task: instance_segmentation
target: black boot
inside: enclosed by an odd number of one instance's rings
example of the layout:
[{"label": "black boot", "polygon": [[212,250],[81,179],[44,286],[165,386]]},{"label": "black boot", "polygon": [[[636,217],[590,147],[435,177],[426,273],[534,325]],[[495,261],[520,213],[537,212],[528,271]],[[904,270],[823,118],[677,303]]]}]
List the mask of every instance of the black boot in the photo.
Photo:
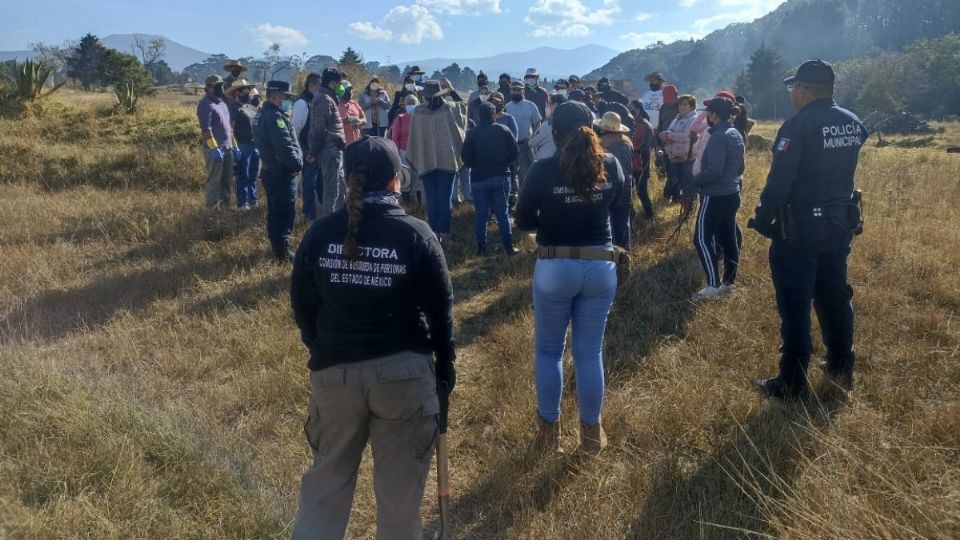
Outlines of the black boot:
[{"label": "black boot", "polygon": [[752,382],[754,386],[764,397],[781,399],[782,400],[792,400],[804,398],[807,394],[807,390],[806,385],[799,386],[787,384],[780,376],[775,378],[763,379],[757,379]]},{"label": "black boot", "polygon": [[487,249],[485,244],[478,244],[477,249],[477,256],[478,256],[482,257],[487,255]]},{"label": "black boot", "polygon": [[504,247],[504,253],[509,257],[515,256],[516,255],[520,253],[513,245],[509,245]]}]

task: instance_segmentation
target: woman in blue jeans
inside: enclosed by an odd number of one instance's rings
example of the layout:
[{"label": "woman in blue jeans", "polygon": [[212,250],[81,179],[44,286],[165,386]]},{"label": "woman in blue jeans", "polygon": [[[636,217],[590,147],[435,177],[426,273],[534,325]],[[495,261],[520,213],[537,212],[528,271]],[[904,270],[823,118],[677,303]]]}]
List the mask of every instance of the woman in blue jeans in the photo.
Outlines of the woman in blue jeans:
[{"label": "woman in blue jeans", "polygon": [[453,90],[447,80],[441,81],[429,80],[424,83],[423,91],[424,103],[418,106],[412,116],[407,147],[407,157],[413,167],[420,173],[423,183],[427,209],[428,223],[446,250],[451,246],[452,201],[455,175],[464,166],[460,156],[466,132],[467,103]]},{"label": "woman in blue jeans", "polygon": [[558,149],[556,156],[536,161],[529,171],[520,193],[516,213],[516,226],[524,230],[537,230],[537,240],[540,247],[533,280],[535,331],[535,382],[538,403],[537,432],[533,445],[537,451],[559,451],[560,409],[563,380],[563,355],[567,330],[571,324],[573,358],[580,415],[580,450],[588,454],[597,455],[605,444],[605,436],[600,423],[604,392],[602,352],[606,322],[617,287],[616,263],[612,245],[610,215],[630,216],[628,212],[610,212],[630,206],[629,194],[621,167],[613,156],[605,153],[592,127],[593,114],[580,102],[567,102],[556,108],[551,126]]}]

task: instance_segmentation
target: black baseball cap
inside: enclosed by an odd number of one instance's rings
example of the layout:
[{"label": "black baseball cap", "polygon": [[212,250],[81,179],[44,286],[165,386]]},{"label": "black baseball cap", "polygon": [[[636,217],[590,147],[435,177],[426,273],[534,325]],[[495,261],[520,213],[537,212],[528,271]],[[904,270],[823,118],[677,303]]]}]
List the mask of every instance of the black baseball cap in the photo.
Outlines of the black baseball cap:
[{"label": "black baseball cap", "polygon": [[829,86],[833,86],[835,82],[835,74],[831,64],[821,60],[808,60],[801,65],[794,76],[784,79],[783,84],[788,85],[799,83],[805,83]]},{"label": "black baseball cap", "polygon": [[727,115],[732,114],[736,106],[737,105],[733,101],[726,97],[716,97],[709,100],[706,109],[707,112],[713,112]]},{"label": "black baseball cap", "polygon": [[348,174],[360,167],[364,167],[370,187],[375,191],[384,187],[389,180],[398,174],[400,175],[401,189],[408,187],[411,181],[411,173],[409,169],[403,166],[396,144],[388,138],[365,136],[346,147],[344,154],[344,172]]},{"label": "black baseball cap", "polygon": [[556,108],[551,122],[555,140],[559,142],[563,140],[571,133],[580,127],[593,125],[594,115],[586,105],[581,102],[572,100],[569,100]]}]

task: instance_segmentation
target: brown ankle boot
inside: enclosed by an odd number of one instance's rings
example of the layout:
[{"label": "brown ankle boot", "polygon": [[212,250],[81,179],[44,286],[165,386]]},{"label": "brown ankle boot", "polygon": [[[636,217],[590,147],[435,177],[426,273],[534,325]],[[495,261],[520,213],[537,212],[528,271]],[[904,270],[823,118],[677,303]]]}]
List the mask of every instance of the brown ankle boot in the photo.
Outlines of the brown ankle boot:
[{"label": "brown ankle boot", "polygon": [[603,448],[607,445],[607,439],[604,431],[599,421],[595,426],[590,427],[581,422],[580,425],[581,443],[579,451],[592,456],[598,455]]},{"label": "brown ankle boot", "polygon": [[562,452],[560,445],[560,424],[559,420],[551,424],[542,419],[538,413],[536,416],[537,431],[531,445],[531,450],[536,453],[555,452]]}]

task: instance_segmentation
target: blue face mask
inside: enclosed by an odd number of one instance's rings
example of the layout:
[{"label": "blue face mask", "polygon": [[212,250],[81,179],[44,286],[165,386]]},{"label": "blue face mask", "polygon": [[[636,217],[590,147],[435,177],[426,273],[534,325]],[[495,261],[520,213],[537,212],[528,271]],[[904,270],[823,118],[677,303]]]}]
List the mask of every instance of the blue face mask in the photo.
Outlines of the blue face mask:
[{"label": "blue face mask", "polygon": [[282,104],[281,109],[284,113],[289,113],[292,109],[292,102],[289,100],[284,100]]},{"label": "blue face mask", "polygon": [[405,106],[407,115],[408,114],[414,114],[414,111],[416,107],[415,105],[409,105],[409,104]]}]

